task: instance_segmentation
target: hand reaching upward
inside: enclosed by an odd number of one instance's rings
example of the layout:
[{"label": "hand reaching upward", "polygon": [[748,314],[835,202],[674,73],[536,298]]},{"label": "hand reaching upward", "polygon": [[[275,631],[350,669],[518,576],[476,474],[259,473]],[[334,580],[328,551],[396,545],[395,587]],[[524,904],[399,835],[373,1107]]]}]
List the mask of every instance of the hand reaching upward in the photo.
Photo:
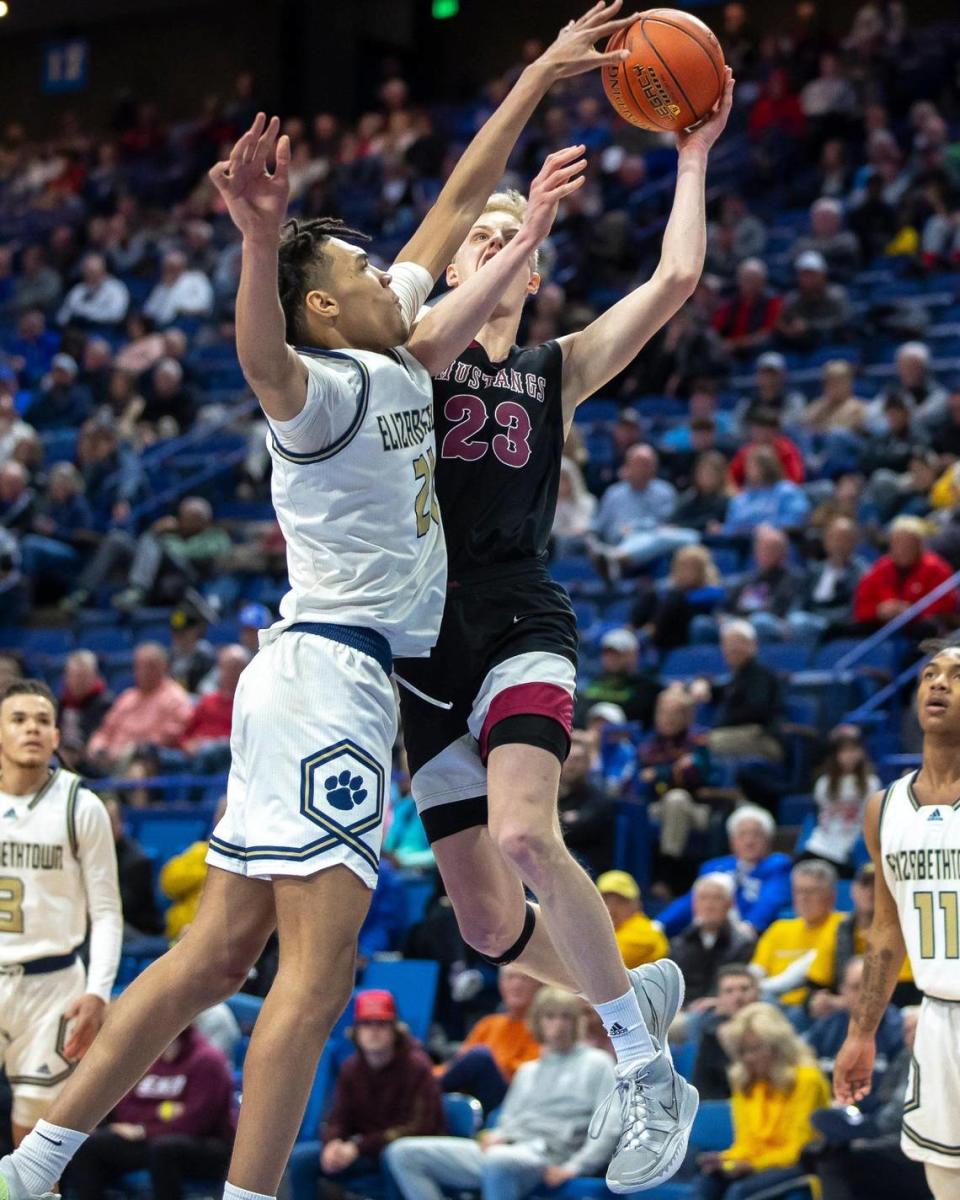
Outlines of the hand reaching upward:
[{"label": "hand reaching upward", "polygon": [[540,56],[536,63],[549,69],[555,79],[571,77],[599,67],[618,64],[630,55],[628,50],[599,51],[594,47],[598,41],[604,40],[635,21],[638,14],[634,13],[626,17],[615,17],[622,6],[623,0],[612,0],[611,3],[596,2],[580,19],[570,21],[562,28],[554,41]]},{"label": "hand reaching upward", "polygon": [[[289,168],[291,153],[289,136],[279,136],[280,120],[273,116],[268,123],[264,113],[258,113],[252,125],[235,144],[228,160],[219,162],[210,170],[209,177],[223,197],[229,214],[245,239],[276,242],[285,218],[289,197]],[[273,173],[268,172],[267,163],[271,158],[275,162]]]},{"label": "hand reaching upward", "polygon": [[531,184],[527,212],[522,228],[525,237],[529,237],[537,244],[548,236],[555,219],[560,201],[581,187],[587,179],[583,173],[586,166],[585,148],[582,144],[563,149],[547,156],[540,171]]}]

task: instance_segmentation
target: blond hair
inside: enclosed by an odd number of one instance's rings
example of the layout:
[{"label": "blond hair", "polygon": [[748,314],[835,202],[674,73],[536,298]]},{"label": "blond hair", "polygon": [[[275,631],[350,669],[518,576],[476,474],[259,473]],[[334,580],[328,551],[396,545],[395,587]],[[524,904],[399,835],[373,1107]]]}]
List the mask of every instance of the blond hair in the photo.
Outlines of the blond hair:
[{"label": "blond hair", "polygon": [[691,545],[678,548],[673,557],[668,582],[678,587],[677,570],[680,563],[686,561],[696,561],[701,568],[703,582],[700,586],[711,586],[719,584],[720,576],[709,549],[701,545]]},{"label": "blond hair", "polygon": [[[526,196],[516,189],[511,188],[491,194],[481,212],[481,216],[493,212],[504,212],[513,217],[521,224],[525,219],[528,207],[528,201]],[[541,257],[540,250],[536,249],[532,257],[532,266],[535,271],[539,269]]]},{"label": "blond hair", "polygon": [[776,1090],[787,1092],[792,1089],[796,1081],[797,1068],[802,1065],[813,1065],[814,1059],[809,1049],[780,1010],[765,1002],[755,1002],[742,1009],[719,1033],[720,1042],[733,1062],[727,1073],[733,1090],[743,1094],[754,1081],[741,1058],[743,1040],[750,1035],[759,1040],[773,1057],[768,1080]]},{"label": "blond hair", "polygon": [[582,1011],[581,1002],[576,995],[558,988],[550,987],[543,987],[537,992],[527,1015],[527,1022],[535,1040],[542,1044],[544,1039],[542,1023],[544,1016],[557,1013],[570,1018],[577,1024]]}]

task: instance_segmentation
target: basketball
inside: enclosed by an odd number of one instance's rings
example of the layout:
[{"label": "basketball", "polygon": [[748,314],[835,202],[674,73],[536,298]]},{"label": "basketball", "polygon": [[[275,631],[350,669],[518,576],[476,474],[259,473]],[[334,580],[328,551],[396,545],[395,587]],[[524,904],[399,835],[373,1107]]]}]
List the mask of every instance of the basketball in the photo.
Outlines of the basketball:
[{"label": "basketball", "polygon": [[706,116],[721,97],[724,83],[724,55],[718,39],[704,23],[688,13],[674,9],[654,9],[643,12],[631,26],[614,34],[607,46],[607,51],[627,47],[631,56],[619,64],[603,67],[603,83],[607,97],[620,116],[633,125],[652,131],[678,132],[696,125]]}]

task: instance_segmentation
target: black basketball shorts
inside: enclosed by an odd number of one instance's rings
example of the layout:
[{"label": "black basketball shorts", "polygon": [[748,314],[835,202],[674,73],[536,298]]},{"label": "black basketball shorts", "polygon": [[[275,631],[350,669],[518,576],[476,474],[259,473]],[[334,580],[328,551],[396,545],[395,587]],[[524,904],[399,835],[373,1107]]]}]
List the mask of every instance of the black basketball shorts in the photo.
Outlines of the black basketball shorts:
[{"label": "black basketball shorts", "polygon": [[438,642],[428,658],[396,660],[395,666],[413,795],[430,842],[486,822],[486,760],[492,745],[509,742],[535,745],[555,753],[562,763],[568,752],[573,713],[578,643],[575,617],[565,590],[551,580],[542,565],[520,564],[467,583],[450,584]]}]

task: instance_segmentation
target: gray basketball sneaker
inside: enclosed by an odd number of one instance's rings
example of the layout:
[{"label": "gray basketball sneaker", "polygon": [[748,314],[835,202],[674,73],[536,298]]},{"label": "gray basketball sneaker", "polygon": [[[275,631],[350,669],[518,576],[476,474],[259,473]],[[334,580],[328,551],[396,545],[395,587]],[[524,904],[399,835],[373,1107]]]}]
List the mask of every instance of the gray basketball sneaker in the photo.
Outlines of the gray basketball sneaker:
[{"label": "gray basketball sneaker", "polygon": [[668,1044],[668,1031],[683,1002],[685,989],[682,973],[672,960],[661,960],[628,971],[644,1021],[659,1052],[649,1063],[628,1065],[617,1070],[617,1089],[594,1116],[594,1127],[599,1130],[614,1096],[619,1099],[621,1114],[621,1134],[606,1175],[606,1186],[614,1193],[625,1194],[650,1189],[672,1177],[683,1162],[691,1128],[699,1103],[698,1092],[675,1072]]},{"label": "gray basketball sneaker", "polygon": [[606,1173],[606,1186],[615,1194],[626,1194],[653,1188],[672,1177],[683,1162],[691,1129],[699,1104],[698,1092],[677,1073],[671,1061],[662,1052],[645,1064],[629,1064],[617,1070],[617,1086],[606,1103],[596,1112],[594,1120],[599,1128],[614,1096],[619,1100],[622,1132]]},{"label": "gray basketball sneaker", "polygon": [[0,1159],[0,1200],[61,1200],[58,1196],[51,1193],[45,1193],[41,1196],[30,1194],[22,1183],[10,1155]]},{"label": "gray basketball sneaker", "polygon": [[685,984],[681,970],[673,960],[663,959],[628,971],[628,976],[636,996],[647,1029],[666,1055],[672,1061],[668,1043],[668,1031],[683,1003],[685,992]]}]

